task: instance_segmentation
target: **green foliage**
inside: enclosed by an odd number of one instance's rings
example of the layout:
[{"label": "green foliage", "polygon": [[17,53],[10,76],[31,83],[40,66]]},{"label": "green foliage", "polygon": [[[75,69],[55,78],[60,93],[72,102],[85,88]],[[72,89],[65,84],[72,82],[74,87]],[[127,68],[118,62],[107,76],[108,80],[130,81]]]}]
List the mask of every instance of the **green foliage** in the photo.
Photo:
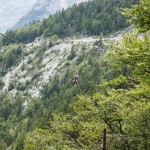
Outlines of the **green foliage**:
[{"label": "green foliage", "polygon": [[52,41],[50,41],[48,46],[49,46],[50,49],[53,45]]},{"label": "green foliage", "polygon": [[[150,39],[147,34],[143,36],[143,39],[139,39],[137,33],[131,33],[131,34],[124,37],[124,41],[123,39],[122,42],[119,46],[115,47],[115,52],[114,50],[111,54],[111,59],[114,63],[115,60],[114,66],[119,68],[121,64],[122,67],[125,63],[126,66],[132,70],[132,78],[130,75],[127,79],[132,81],[133,82],[147,84],[149,85],[150,69],[149,71],[150,65],[149,67],[150,57]],[[118,64],[120,65],[117,65]]]},{"label": "green foliage", "polygon": [[25,85],[21,83],[19,83],[16,88],[18,89],[16,90],[23,91],[26,89],[26,85]]},{"label": "green foliage", "polygon": [[46,45],[42,45],[42,46],[38,48],[37,53],[38,60],[36,64],[38,65],[38,68],[41,63],[43,59],[44,52],[46,49]]},{"label": "green foliage", "polygon": [[36,129],[33,133],[29,134],[25,141],[25,143],[24,150],[46,150],[51,149],[50,138],[50,132],[48,130]]},{"label": "green foliage", "polygon": [[0,86],[1,90],[4,85],[4,83],[0,77]]},{"label": "green foliage", "polygon": [[3,67],[8,68],[17,64],[17,63],[20,59],[22,52],[23,49],[22,49],[21,45],[19,45],[13,44],[15,45],[10,45],[5,48],[5,51],[3,55],[2,61],[0,61],[0,66]]},{"label": "green foliage", "polygon": [[68,60],[71,60],[75,58],[76,54],[75,50],[72,46],[71,52],[68,57]]},{"label": "green foliage", "polygon": [[135,5],[133,5],[131,9],[125,9],[125,12],[124,12],[129,18],[130,16],[130,18],[129,22],[132,23],[134,23],[139,30],[139,31],[144,32],[148,31],[149,29],[150,31],[150,13],[149,15],[150,1],[148,0],[140,0],[140,3]]},{"label": "green foliage", "polygon": [[7,146],[4,140],[2,139],[0,139],[0,150],[4,150],[7,149]]},{"label": "green foliage", "polygon": [[[59,149],[58,147],[62,145],[61,149],[65,149],[63,146],[67,146],[67,149],[97,149],[100,147],[101,139],[101,133],[103,128],[107,128],[107,137],[108,135],[107,144],[107,149],[123,149],[121,150],[131,149],[148,150],[150,146],[149,142],[150,138],[150,100],[150,90],[149,92],[150,82],[149,61],[150,55],[150,40],[149,36],[145,34],[141,40],[138,36],[138,33],[134,32],[124,37],[122,41],[119,45],[111,45],[112,52],[111,50],[104,59],[106,62],[101,63],[101,74],[100,73],[94,64],[99,63],[92,57],[95,54],[91,50],[91,56],[89,56],[88,61],[89,64],[84,65],[81,71],[82,71],[80,79],[80,83],[77,87],[83,86],[82,93],[86,88],[86,84],[88,88],[91,83],[87,85],[90,76],[97,78],[99,75],[103,76],[102,80],[107,82],[102,82],[98,87],[98,92],[94,91],[94,93],[90,92],[91,96],[81,95],[77,97],[71,105],[67,113],[54,114],[52,118],[50,123],[50,127],[47,129],[50,133],[48,140],[45,144],[51,143],[55,149]],[[72,89],[69,89],[65,92],[70,96],[75,91]],[[95,66],[93,70],[95,74],[90,74],[91,69],[90,64]],[[55,94],[54,100],[61,96],[61,92],[59,88],[59,95]],[[36,138],[31,139],[28,135],[29,142],[35,140]],[[94,77],[94,76],[98,72],[98,76]],[[42,128],[43,132],[46,130]],[[105,67],[102,68],[103,64]],[[57,79],[57,84],[59,81]],[[63,97],[65,94],[63,92]]]},{"label": "green foliage", "polygon": [[14,83],[12,82],[11,82],[8,87],[8,91],[10,91],[14,89],[15,87]]},{"label": "green foliage", "polygon": [[[6,33],[6,35],[11,37],[19,41],[19,42],[28,43],[34,40],[37,36],[41,35],[42,31],[41,33],[40,27],[41,27],[39,20],[38,22],[34,23],[36,22],[33,23],[18,29],[14,31],[10,30],[6,31],[5,35]],[[2,44],[4,45],[8,45],[15,42],[13,42],[13,41],[5,37],[3,37],[2,40]]]},{"label": "green foliage", "polygon": [[[27,136],[25,147],[25,149],[29,148],[32,144],[33,147],[39,146],[56,149],[60,149],[60,148],[65,150],[66,146],[69,149],[96,149],[100,146],[102,129],[107,127],[107,134],[108,138],[107,149],[129,149],[133,148],[142,150],[143,148],[148,150],[149,146],[149,126],[150,122],[149,121],[149,117],[150,103],[140,103],[143,101],[134,101],[135,97],[127,90],[121,91],[117,90],[108,90],[107,96],[103,94],[98,94],[100,93],[95,94],[91,97],[87,96],[82,96],[78,97],[76,101],[71,105],[71,113],[65,114],[54,115],[50,123],[51,124],[50,128],[44,129],[39,129],[41,130],[37,137],[35,131],[31,135]],[[39,143],[35,144],[34,142],[37,142],[37,138],[38,138]],[[113,138],[113,144],[109,143]],[[46,134],[40,135],[41,132]]]}]

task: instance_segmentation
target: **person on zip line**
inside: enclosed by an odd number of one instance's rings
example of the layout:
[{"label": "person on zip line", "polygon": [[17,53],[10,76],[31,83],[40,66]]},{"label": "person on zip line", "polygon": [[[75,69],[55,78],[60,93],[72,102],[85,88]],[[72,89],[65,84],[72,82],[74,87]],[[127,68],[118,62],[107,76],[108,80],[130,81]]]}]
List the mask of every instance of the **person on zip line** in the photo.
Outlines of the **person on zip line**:
[{"label": "person on zip line", "polygon": [[79,72],[80,71],[76,71],[72,79],[73,85],[77,85],[78,84]]}]

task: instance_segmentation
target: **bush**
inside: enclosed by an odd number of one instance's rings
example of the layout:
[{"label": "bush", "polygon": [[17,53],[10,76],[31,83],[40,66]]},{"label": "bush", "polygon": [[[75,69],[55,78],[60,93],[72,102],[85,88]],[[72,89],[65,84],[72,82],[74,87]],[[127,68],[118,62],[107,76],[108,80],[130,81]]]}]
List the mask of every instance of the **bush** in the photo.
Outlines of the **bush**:
[{"label": "bush", "polygon": [[8,91],[12,91],[10,90],[14,89],[14,84],[15,83],[11,82],[8,87]]},{"label": "bush", "polygon": [[7,47],[7,51],[4,53],[3,57],[3,61],[6,68],[8,68],[17,64],[18,60],[22,53],[22,49],[21,46],[15,45],[11,45]]},{"label": "bush", "polygon": [[19,85],[18,83],[17,90],[22,91],[24,91],[26,88],[26,86],[20,83]]},{"label": "bush", "polygon": [[72,48],[70,55],[68,56],[68,60],[73,60],[75,58],[76,54],[74,49]]},{"label": "bush", "polygon": [[0,87],[2,88],[4,85],[4,83],[0,77]]}]

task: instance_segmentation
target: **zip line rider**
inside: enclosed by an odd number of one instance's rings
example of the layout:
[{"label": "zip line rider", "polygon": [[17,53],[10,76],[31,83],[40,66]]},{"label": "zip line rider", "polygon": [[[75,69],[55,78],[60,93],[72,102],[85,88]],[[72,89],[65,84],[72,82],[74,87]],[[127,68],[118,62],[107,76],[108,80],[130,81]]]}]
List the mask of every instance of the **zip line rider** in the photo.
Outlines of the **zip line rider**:
[{"label": "zip line rider", "polygon": [[77,71],[74,75],[72,79],[73,85],[77,85],[79,76],[79,71]]}]

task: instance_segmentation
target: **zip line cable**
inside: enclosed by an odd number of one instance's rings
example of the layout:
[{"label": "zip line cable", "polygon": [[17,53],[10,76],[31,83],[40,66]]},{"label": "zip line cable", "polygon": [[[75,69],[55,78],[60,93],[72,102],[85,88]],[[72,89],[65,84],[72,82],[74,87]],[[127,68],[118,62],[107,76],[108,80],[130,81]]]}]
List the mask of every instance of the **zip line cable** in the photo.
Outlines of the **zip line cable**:
[{"label": "zip line cable", "polygon": [[[32,48],[27,46],[24,44],[14,39],[13,38],[2,33],[0,33],[0,35],[4,36],[4,37],[8,38],[13,41],[23,46],[24,47],[25,47],[31,50]],[[22,50],[23,65],[24,65],[24,54]]]},{"label": "zip line cable", "polygon": [[13,38],[2,33],[0,33],[2,36],[6,37],[19,44],[20,44],[25,47],[31,49],[31,48],[20,42],[14,39]]}]

